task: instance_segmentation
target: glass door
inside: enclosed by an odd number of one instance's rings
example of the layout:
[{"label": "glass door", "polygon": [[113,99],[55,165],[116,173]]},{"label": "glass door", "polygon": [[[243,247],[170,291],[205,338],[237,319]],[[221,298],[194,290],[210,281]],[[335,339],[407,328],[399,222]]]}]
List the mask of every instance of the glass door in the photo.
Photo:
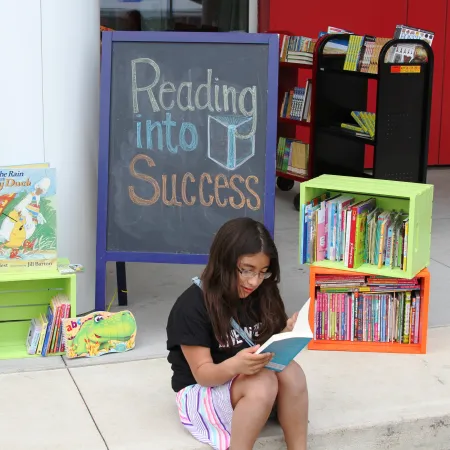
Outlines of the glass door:
[{"label": "glass door", "polygon": [[101,12],[101,25],[116,30],[143,31],[208,31],[231,32],[257,32],[257,0],[100,0]]}]

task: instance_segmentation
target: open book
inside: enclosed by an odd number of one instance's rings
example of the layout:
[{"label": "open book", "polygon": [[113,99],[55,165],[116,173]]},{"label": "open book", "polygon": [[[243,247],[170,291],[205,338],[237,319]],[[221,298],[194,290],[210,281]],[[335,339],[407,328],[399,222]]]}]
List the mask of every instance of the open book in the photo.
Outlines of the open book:
[{"label": "open book", "polygon": [[275,355],[268,365],[264,366],[269,369],[280,372],[303,350],[313,337],[308,318],[309,312],[310,300],[309,298],[300,311],[297,318],[296,324],[291,332],[285,332],[274,335],[257,350],[256,354],[269,352]]}]

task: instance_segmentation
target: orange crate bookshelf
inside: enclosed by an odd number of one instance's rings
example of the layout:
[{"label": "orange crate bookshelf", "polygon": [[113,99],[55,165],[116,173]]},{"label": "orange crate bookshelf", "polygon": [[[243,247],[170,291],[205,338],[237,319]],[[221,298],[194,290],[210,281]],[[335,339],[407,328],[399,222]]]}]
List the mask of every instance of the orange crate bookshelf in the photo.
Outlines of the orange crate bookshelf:
[{"label": "orange crate bookshelf", "polygon": [[[428,313],[430,285],[430,272],[426,269],[424,269],[416,275],[419,280],[421,286],[420,293],[420,320],[419,343],[417,344],[387,343],[377,342],[346,341],[326,340],[317,340],[313,337],[308,346],[309,350],[341,351],[364,352],[393,353],[416,354],[425,354],[427,345]],[[316,274],[327,275],[352,276],[346,271],[310,266],[310,299],[309,321],[311,329],[315,335]],[[372,274],[359,272],[358,274],[367,276]]]}]

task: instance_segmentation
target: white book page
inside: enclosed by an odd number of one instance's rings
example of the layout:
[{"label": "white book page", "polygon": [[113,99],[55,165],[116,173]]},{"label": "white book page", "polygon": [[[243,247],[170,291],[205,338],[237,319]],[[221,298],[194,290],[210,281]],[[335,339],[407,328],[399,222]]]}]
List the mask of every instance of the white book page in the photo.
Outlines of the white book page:
[{"label": "white book page", "polygon": [[294,334],[303,337],[308,337],[312,338],[313,334],[310,327],[309,320],[310,297],[299,312],[297,319],[292,332]]},{"label": "white book page", "polygon": [[307,301],[299,312],[296,322],[292,331],[288,332],[281,333],[274,335],[263,344],[255,353],[258,354],[265,350],[271,343],[295,337],[308,338],[313,338],[313,334],[310,327],[309,322],[309,318],[310,298]]}]

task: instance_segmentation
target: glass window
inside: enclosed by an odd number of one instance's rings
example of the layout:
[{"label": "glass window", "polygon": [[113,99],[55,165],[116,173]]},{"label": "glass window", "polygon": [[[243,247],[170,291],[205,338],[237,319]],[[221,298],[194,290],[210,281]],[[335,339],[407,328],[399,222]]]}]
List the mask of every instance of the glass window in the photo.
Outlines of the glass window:
[{"label": "glass window", "polygon": [[100,0],[101,10],[101,25],[116,30],[145,31],[172,31],[177,30],[190,31],[219,31],[223,32],[234,31],[241,31],[248,32],[249,18],[249,0]]}]

